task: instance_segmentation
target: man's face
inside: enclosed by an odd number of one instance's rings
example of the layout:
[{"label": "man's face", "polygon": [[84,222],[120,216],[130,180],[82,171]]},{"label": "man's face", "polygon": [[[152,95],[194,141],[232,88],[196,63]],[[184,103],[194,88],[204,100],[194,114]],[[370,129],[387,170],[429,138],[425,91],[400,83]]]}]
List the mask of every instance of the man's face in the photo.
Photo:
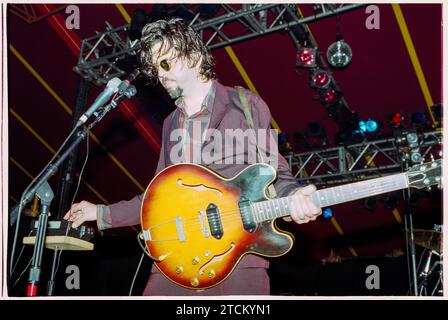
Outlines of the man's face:
[{"label": "man's face", "polygon": [[176,57],[176,53],[174,49],[168,50],[165,49],[160,52],[161,43],[157,43],[152,47],[153,57],[153,63],[158,73],[158,78],[163,87],[167,90],[168,94],[175,100],[184,94],[186,89],[191,88],[193,83],[198,80],[199,74],[198,67],[190,68],[188,65],[187,61]]}]

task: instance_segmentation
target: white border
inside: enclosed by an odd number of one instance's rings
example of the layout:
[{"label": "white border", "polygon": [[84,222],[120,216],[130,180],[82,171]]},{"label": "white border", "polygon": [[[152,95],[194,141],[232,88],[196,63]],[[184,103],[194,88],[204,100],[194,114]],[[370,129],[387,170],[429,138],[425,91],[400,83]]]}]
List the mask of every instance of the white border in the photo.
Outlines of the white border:
[{"label": "white border", "polygon": [[[7,248],[6,237],[7,233],[8,209],[8,126],[7,65],[7,58],[8,50],[6,38],[6,3],[30,3],[26,1],[9,1],[1,0],[2,8],[2,59],[1,63],[2,71],[1,136],[1,162],[0,169],[2,176],[2,184],[0,188],[2,197],[2,218],[0,222],[0,229],[2,230],[0,252],[3,258],[0,267],[1,276],[0,281],[1,295],[0,300],[6,299],[11,300],[30,300],[26,297],[7,297],[6,280],[7,260],[4,248]],[[210,296],[191,297],[185,296],[150,297],[120,296],[90,297],[86,296],[78,297],[36,297],[30,299],[37,300],[79,300],[163,300],[199,300],[232,300],[236,299],[253,300],[366,300],[446,300],[448,295],[444,289],[444,296],[440,297],[389,296],[342,296],[338,297],[328,296],[314,296],[310,297],[304,296]],[[401,4],[408,3],[442,4],[442,40],[443,44],[442,77],[442,101],[446,96],[447,91],[448,75],[446,66],[447,56],[446,32],[448,17],[448,5],[441,1],[434,1],[428,2],[412,0],[404,1],[386,1],[380,0],[375,2],[369,1],[354,1],[376,4],[382,4],[397,3]],[[101,3],[105,4],[126,3],[138,3],[134,0],[113,1],[93,0],[81,0],[75,1],[59,0],[49,0],[47,1],[37,1],[33,3]],[[219,1],[201,0],[203,1],[195,0],[191,1],[162,1],[168,3],[215,3]],[[313,1],[305,0],[300,3],[334,3],[334,1]],[[443,202],[443,223],[447,217],[447,209]],[[448,245],[448,239],[443,236],[443,247],[445,252]],[[443,139],[443,151],[446,155],[446,138],[444,134]],[[448,280],[445,275],[443,283],[444,288],[448,288]],[[448,186],[446,175],[442,175],[443,185]],[[443,234],[447,234],[448,226],[444,222],[443,229]],[[444,116],[443,127],[447,128],[448,120]],[[285,3],[285,1],[272,0],[268,3]],[[218,2],[231,3],[241,2],[225,0]],[[337,3],[353,3],[355,2],[342,0]],[[243,1],[247,3],[259,3],[263,1]],[[446,275],[448,268],[445,263],[443,269]],[[443,200],[446,196],[447,190],[443,189]],[[447,168],[445,158],[443,164],[443,169]],[[159,3],[161,1],[147,1]]]}]

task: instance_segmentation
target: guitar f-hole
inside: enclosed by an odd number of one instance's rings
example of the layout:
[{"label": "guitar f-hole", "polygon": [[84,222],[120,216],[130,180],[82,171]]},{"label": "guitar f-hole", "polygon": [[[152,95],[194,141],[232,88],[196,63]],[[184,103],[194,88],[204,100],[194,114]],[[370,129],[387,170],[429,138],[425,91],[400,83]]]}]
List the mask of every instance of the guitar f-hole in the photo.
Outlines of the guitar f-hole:
[{"label": "guitar f-hole", "polygon": [[192,185],[184,184],[182,180],[183,179],[178,179],[177,182],[178,185],[185,188],[194,190],[200,192],[209,191],[213,191],[217,193],[221,198],[223,194],[220,190],[219,190],[215,188],[209,187],[202,184],[196,185]]}]

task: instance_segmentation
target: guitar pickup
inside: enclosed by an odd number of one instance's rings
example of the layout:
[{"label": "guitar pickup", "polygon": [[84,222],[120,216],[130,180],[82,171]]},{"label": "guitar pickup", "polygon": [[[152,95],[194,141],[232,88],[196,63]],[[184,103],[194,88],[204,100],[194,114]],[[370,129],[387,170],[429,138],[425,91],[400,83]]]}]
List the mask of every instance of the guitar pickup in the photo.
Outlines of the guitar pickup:
[{"label": "guitar pickup", "polygon": [[221,239],[223,235],[223,231],[221,219],[220,214],[218,208],[215,204],[211,203],[212,204],[209,204],[206,210],[206,213],[210,229],[211,234],[214,238],[219,239]]},{"label": "guitar pickup", "polygon": [[257,224],[255,221],[253,210],[251,205],[251,201],[243,197],[242,197],[239,202],[240,213],[243,225],[244,228],[247,232],[252,233],[257,229]]}]

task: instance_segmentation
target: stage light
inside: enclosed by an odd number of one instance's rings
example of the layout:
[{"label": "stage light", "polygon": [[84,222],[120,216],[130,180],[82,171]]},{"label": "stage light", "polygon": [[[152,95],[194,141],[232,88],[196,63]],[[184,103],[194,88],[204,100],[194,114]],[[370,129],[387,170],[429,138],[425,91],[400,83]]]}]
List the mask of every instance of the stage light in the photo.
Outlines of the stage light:
[{"label": "stage light", "polygon": [[282,132],[283,133],[279,133],[278,136],[278,138],[279,144],[283,144],[287,142],[287,138],[286,134]]},{"label": "stage light", "polygon": [[369,211],[374,211],[376,209],[377,205],[377,201],[376,197],[370,197],[365,199],[364,200],[364,207]]},{"label": "stage light", "polygon": [[310,122],[308,125],[308,132],[307,132],[309,136],[325,136],[326,132],[324,127],[318,122]]},{"label": "stage light", "polygon": [[374,120],[370,119],[366,122],[366,126],[367,132],[371,132],[370,133],[377,131],[378,127],[378,122]]},{"label": "stage light", "polygon": [[370,119],[366,121],[359,121],[359,129],[360,133],[372,133],[377,131],[378,127],[378,122],[374,120]]},{"label": "stage light", "polygon": [[310,122],[307,129],[305,133],[308,143],[309,146],[314,147],[318,147],[323,146],[327,144],[327,136],[325,128],[318,122]]},{"label": "stage light", "polygon": [[442,118],[443,114],[442,109],[442,104],[440,103],[434,105],[430,108],[435,120],[438,122],[440,122]]},{"label": "stage light", "polygon": [[392,128],[401,128],[403,125],[405,118],[401,113],[397,112],[396,112],[389,115],[389,123]]},{"label": "stage light", "polygon": [[419,129],[428,129],[430,126],[427,116],[424,112],[420,111],[416,111],[412,113],[411,117],[411,121],[413,125]]},{"label": "stage light", "polygon": [[351,62],[352,58],[352,51],[349,45],[342,39],[335,42],[328,47],[327,52],[327,59],[330,65],[336,68],[343,68],[347,66]]},{"label": "stage light", "polygon": [[311,5],[313,6],[314,15],[331,11],[334,11],[336,8],[336,4],[327,4],[321,3],[323,4],[315,4]]},{"label": "stage light", "polygon": [[324,92],[323,96],[326,103],[331,105],[332,104],[336,103],[339,97],[339,95],[337,91],[333,88],[331,88]]},{"label": "stage light", "polygon": [[359,130],[361,133],[365,133],[367,130],[365,121],[359,121]]},{"label": "stage light", "polygon": [[411,129],[398,129],[394,130],[395,141],[400,148],[403,162],[409,161],[414,164],[416,163],[420,163],[423,161],[423,157],[421,153],[420,146],[419,136],[415,127]]},{"label": "stage light", "polygon": [[360,122],[359,115],[355,112],[348,110],[344,108],[340,108],[338,117],[336,120],[339,126],[339,130],[335,136],[335,142],[338,144],[344,144],[356,143],[360,142],[364,140],[364,135],[360,134],[359,123]]},{"label": "stage light", "polygon": [[392,195],[386,195],[384,199],[384,207],[387,209],[392,210],[396,208],[398,201],[396,196]]},{"label": "stage light", "polygon": [[297,58],[297,63],[296,65],[301,67],[312,68],[316,67],[316,59],[317,51],[315,48],[305,47],[301,47],[298,49]]},{"label": "stage light", "polygon": [[326,106],[326,109],[328,113],[328,116],[332,119],[337,120],[339,117],[340,109],[341,109],[339,105],[335,104],[336,105],[332,105]]},{"label": "stage light", "polygon": [[423,112],[419,111],[415,111],[411,116],[411,121],[415,124],[420,124],[426,121],[426,116]]},{"label": "stage light", "polygon": [[278,134],[278,144],[279,152],[284,155],[292,152],[292,147],[288,140],[288,138],[287,134],[282,132]]},{"label": "stage light", "polygon": [[324,220],[329,220],[333,217],[333,213],[331,208],[325,208],[322,213],[322,216]]},{"label": "stage light", "polygon": [[327,71],[319,69],[317,69],[311,73],[311,85],[312,87],[326,89],[330,85],[331,81],[331,76]]}]

